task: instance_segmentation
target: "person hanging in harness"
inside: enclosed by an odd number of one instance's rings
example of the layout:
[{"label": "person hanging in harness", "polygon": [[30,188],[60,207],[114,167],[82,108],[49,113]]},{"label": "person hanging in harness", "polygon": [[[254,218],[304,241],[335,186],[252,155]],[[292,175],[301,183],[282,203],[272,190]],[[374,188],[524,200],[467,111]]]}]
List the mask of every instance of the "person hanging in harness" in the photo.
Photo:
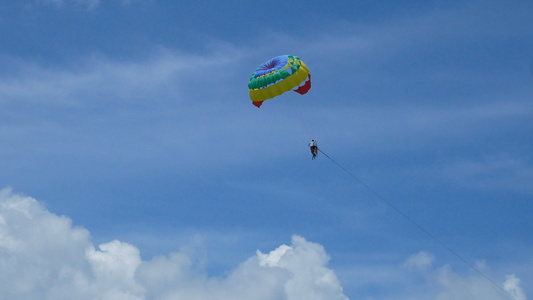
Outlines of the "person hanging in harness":
[{"label": "person hanging in harness", "polygon": [[318,153],[318,151],[317,142],[315,140],[311,140],[311,141],[308,145],[310,148],[310,150],[312,154],[312,159],[315,159]]}]

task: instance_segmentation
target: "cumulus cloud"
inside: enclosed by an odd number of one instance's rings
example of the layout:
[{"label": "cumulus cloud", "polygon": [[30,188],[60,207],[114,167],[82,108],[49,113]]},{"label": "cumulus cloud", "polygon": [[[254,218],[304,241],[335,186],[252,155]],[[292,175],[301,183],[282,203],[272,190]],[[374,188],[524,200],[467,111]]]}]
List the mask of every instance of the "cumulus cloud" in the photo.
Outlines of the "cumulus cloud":
[{"label": "cumulus cloud", "polygon": [[[437,300],[471,299],[488,300],[502,300],[507,299],[526,300],[526,296],[520,285],[520,279],[513,274],[505,276],[505,281],[499,282],[488,277],[481,276],[476,272],[467,275],[461,274],[453,270],[451,266],[447,265],[440,267],[433,267],[434,256],[426,252],[422,251],[411,256],[404,262],[404,266],[409,267],[409,269],[424,275],[425,282],[423,285],[427,287],[436,287],[428,291],[429,296],[425,297]],[[476,268],[485,274],[488,273],[485,262],[477,262]]]},{"label": "cumulus cloud", "polygon": [[517,278],[515,274],[511,274],[513,275],[507,275],[503,286],[506,291],[511,295],[517,299],[515,300],[526,300],[526,296],[520,286],[520,282],[521,282],[519,278]]},{"label": "cumulus cloud", "polygon": [[[292,240],[292,247],[284,245],[266,255],[258,251],[259,265],[264,267],[267,266],[280,269],[287,273],[290,279],[287,282],[285,286],[289,299],[347,299],[343,294],[338,280],[334,272],[326,267],[329,259],[323,247],[320,245],[308,242],[303,237],[294,236]],[[314,264],[309,264],[310,261],[317,262]]]},{"label": "cumulus cloud", "polygon": [[139,250],[133,245],[116,240],[94,247],[90,241],[89,232],[85,229],[73,226],[69,218],[48,212],[38,201],[30,197],[14,194],[10,188],[0,190],[0,278],[0,289],[5,299],[100,299],[104,300],[177,299],[312,299],[347,299],[334,272],[327,266],[329,258],[322,246],[308,241],[298,236],[293,236],[291,246],[283,245],[267,254],[258,251],[256,255],[245,261],[224,277],[209,277],[206,272],[196,266],[190,256],[184,253],[173,253],[146,261],[141,259]]},{"label": "cumulus cloud", "polygon": [[[324,299],[347,300],[336,273],[328,267],[329,257],[322,245],[308,241],[301,236],[293,236],[290,245],[282,245],[266,254],[260,251],[223,276],[214,277],[207,274],[203,263],[198,263],[189,251],[180,251],[142,261],[139,249],[131,244],[115,240],[94,247],[90,240],[90,234],[86,229],[74,226],[69,218],[51,213],[38,201],[30,197],[13,193],[10,187],[0,190],[0,273],[0,289],[5,299],[53,299],[152,300],[198,299],[319,300]],[[516,274],[507,275],[498,286],[476,273],[460,274],[447,265],[439,267],[435,266],[434,254],[422,251],[407,258],[402,265],[415,274],[423,274],[423,281],[407,279],[404,273],[402,291],[395,295],[395,299],[464,299],[501,300],[505,299],[528,300]],[[394,287],[393,283],[388,287],[381,279],[367,285],[381,285],[385,291]],[[476,266],[484,272],[488,272],[485,263]],[[408,295],[413,287],[417,295]],[[355,273],[367,272],[362,268]]]},{"label": "cumulus cloud", "polygon": [[86,293],[90,279],[90,264],[85,258],[85,250],[90,246],[88,231],[82,228],[73,227],[70,219],[50,213],[41,206],[35,199],[19,195],[12,194],[10,189],[2,189],[0,194],[0,288],[4,299],[75,299],[78,293]]}]

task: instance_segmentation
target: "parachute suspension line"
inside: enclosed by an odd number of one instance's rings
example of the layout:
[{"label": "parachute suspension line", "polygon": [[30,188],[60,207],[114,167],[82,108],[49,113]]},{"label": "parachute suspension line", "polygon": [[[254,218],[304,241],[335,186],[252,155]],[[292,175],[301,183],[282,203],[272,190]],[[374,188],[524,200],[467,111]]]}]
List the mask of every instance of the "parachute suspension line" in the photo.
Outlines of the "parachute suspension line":
[{"label": "parachute suspension line", "polygon": [[387,205],[394,210],[436,242],[454,256],[464,263],[483,277],[495,286],[504,292],[510,297],[516,300],[520,300],[513,295],[505,289],[501,285],[484,273],[478,268],[471,263],[456,252],[423,227],[416,222],[404,212],[390,202],[348,170],[341,165],[319,148],[318,149],[320,152],[346,173],[373,194]]}]

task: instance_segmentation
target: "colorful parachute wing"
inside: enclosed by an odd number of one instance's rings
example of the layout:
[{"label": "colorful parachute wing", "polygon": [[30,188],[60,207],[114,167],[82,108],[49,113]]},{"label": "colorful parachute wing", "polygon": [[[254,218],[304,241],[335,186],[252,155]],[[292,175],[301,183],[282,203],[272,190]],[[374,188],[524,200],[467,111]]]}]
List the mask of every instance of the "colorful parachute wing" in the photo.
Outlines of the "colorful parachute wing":
[{"label": "colorful parachute wing", "polygon": [[311,76],[307,67],[298,57],[289,55],[284,55],[275,57],[260,65],[251,77],[248,85],[250,94],[250,98],[255,106],[260,107],[265,100],[273,98],[282,94],[288,91],[293,90],[303,95],[307,93],[311,87]]}]

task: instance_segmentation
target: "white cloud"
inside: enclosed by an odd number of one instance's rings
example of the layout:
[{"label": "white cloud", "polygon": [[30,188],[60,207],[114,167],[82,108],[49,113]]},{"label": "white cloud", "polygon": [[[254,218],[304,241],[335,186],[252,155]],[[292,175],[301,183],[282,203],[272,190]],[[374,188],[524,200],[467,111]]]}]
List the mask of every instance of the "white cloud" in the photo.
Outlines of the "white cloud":
[{"label": "white cloud", "polygon": [[290,246],[283,245],[268,254],[258,253],[240,265],[225,277],[209,277],[201,267],[196,266],[190,256],[182,252],[156,257],[149,261],[141,261],[139,250],[133,245],[116,240],[102,244],[97,248],[90,243],[88,230],[73,226],[70,219],[52,214],[33,198],[14,194],[10,188],[0,190],[0,276],[0,289],[5,299],[100,299],[104,300],[177,299],[286,299],[294,300],[306,299],[347,299],[334,272],[326,266],[330,259],[322,246],[308,241],[295,235]]},{"label": "white cloud", "polygon": [[82,293],[90,274],[90,266],[84,258],[85,249],[90,246],[88,241],[89,233],[84,229],[72,226],[71,220],[65,217],[54,215],[45,210],[36,200],[29,197],[12,194],[10,189],[2,189],[0,193],[0,287],[4,299],[50,299],[62,295],[55,299],[78,298],[72,296]]},{"label": "white cloud", "polygon": [[[328,267],[329,257],[323,246],[310,242],[299,236],[293,236],[290,245],[282,245],[268,253],[258,252],[222,277],[208,276],[203,262],[198,262],[190,251],[184,250],[142,261],[138,247],[116,240],[95,247],[90,241],[89,232],[85,229],[74,226],[69,218],[51,213],[33,198],[13,193],[10,188],[0,190],[0,274],[0,288],[3,296],[9,299],[74,299],[131,300],[152,299],[156,300],[193,299],[281,299],[294,300],[347,299],[335,272]],[[434,254],[422,251],[407,258],[403,265],[406,269],[388,266],[388,271],[397,274],[385,281],[383,276],[357,283],[357,276],[367,276],[380,267],[375,265],[369,269],[357,267],[352,271],[355,275],[348,284],[363,289],[367,286],[380,286],[382,290],[376,295],[385,295],[397,289],[397,283],[402,282],[402,289],[395,295],[395,299],[448,299],[500,300],[509,299],[511,294],[516,300],[528,300],[519,278],[514,274],[506,276],[500,287],[474,272],[465,275],[455,272],[450,266],[434,267]],[[484,262],[475,266],[485,273],[489,273],[488,268]],[[423,276],[407,277],[406,270]]]},{"label": "white cloud", "polygon": [[[24,76],[7,76],[0,81],[0,92],[4,102],[15,101],[41,102],[45,99],[47,105],[57,104],[75,106],[88,101],[101,101],[103,95],[115,102],[125,99],[132,99],[137,100],[141,95],[152,96],[155,91],[167,90],[166,95],[172,95],[176,98],[176,89],[171,88],[176,84],[217,64],[227,63],[226,58],[218,56],[208,59],[192,55],[182,55],[162,50],[152,57],[141,62],[116,62],[100,57],[93,57],[79,62],[70,68],[45,68],[16,60],[11,62],[14,68],[19,70]],[[161,93],[156,95],[161,97]]]},{"label": "white cloud", "polygon": [[[501,282],[496,282],[499,286],[483,277],[475,275],[467,276],[462,276],[453,272],[449,266],[446,266],[438,270],[437,274],[438,274],[437,278],[441,285],[443,290],[434,298],[437,300],[473,299],[488,300],[510,299],[510,296],[505,293],[501,288],[503,286]],[[514,286],[514,291],[522,292],[521,288],[517,285]],[[525,300],[525,297],[521,299],[517,298],[514,300]]]},{"label": "white cloud", "polygon": [[[334,272],[326,267],[329,258],[321,245],[308,242],[301,237],[294,236],[292,240],[292,247],[284,245],[266,255],[258,251],[259,265],[274,268],[278,268],[289,273],[289,279],[285,286],[286,291],[288,295],[288,299],[347,299],[342,293],[342,289]],[[315,262],[313,265],[308,262]]]},{"label": "white cloud", "polygon": [[434,260],[434,256],[428,252],[422,251],[409,257],[404,264],[406,267],[413,268],[420,270],[425,270],[432,267],[432,264]]},{"label": "white cloud", "polygon": [[448,265],[441,267],[432,267],[434,256],[431,254],[423,251],[411,256],[404,262],[404,266],[410,267],[411,270],[423,274],[424,281],[423,286],[432,288],[427,290],[426,299],[445,300],[465,299],[480,300],[503,300],[507,299],[526,300],[526,296],[520,285],[520,280],[514,275],[507,275],[504,282],[500,282],[490,277],[488,268],[484,261],[476,262],[476,269],[485,274],[482,276],[476,272],[464,275],[456,272]]},{"label": "white cloud", "polygon": [[511,275],[507,275],[503,286],[504,288],[508,293],[516,298],[516,300],[526,300],[526,296],[520,286],[520,279],[518,278],[513,274]]}]

